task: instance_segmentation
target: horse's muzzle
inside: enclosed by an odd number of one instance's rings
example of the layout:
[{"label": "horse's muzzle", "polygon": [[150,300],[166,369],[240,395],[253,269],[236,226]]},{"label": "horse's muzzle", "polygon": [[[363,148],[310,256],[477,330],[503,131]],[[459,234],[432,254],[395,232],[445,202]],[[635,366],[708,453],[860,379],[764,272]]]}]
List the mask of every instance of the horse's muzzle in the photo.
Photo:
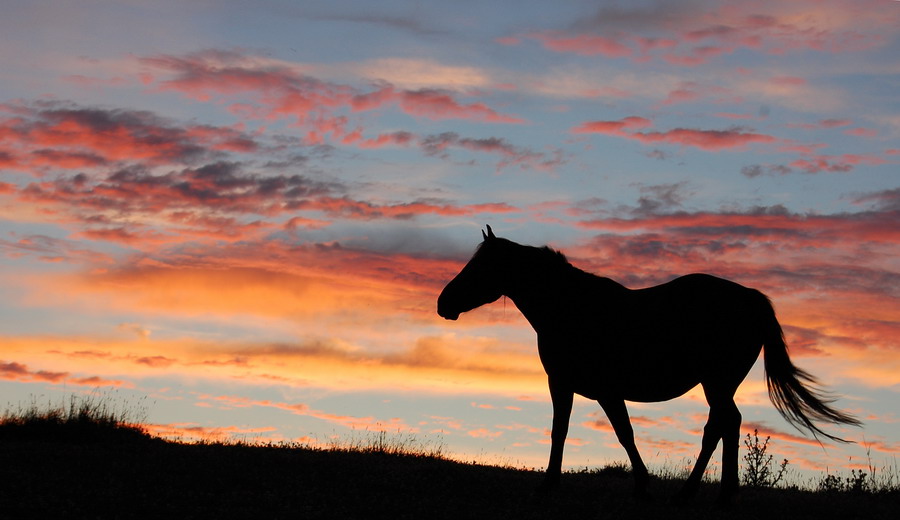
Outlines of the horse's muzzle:
[{"label": "horse's muzzle", "polygon": [[447,289],[445,288],[437,299],[437,311],[438,315],[448,320],[457,320],[461,312],[449,310],[448,307],[455,307],[455,305],[449,304],[448,300],[451,299],[446,296]]},{"label": "horse's muzzle", "polygon": [[446,309],[442,309],[438,308],[438,314],[442,317],[448,320],[452,320],[454,321],[458,319],[460,313],[447,311]]}]

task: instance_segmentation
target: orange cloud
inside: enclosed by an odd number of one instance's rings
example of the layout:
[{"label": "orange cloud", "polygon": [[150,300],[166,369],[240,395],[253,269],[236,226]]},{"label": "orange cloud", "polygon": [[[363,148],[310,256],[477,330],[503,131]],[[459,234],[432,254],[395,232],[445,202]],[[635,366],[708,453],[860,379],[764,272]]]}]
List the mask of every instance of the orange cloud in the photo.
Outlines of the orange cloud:
[{"label": "orange cloud", "polygon": [[104,379],[98,376],[77,377],[66,371],[30,370],[27,365],[14,362],[7,362],[0,360],[0,379],[27,382],[42,382],[54,384],[69,384],[81,386],[100,387],[112,386],[117,387],[132,387],[132,384],[124,381]]},{"label": "orange cloud", "polygon": [[[437,393],[520,395],[546,395],[546,379],[537,357],[530,346],[522,346],[489,338],[443,336],[421,338],[405,350],[395,351],[368,349],[336,338],[302,342],[292,344],[182,340],[45,337],[2,337],[10,356],[28,363],[16,362],[3,364],[4,377],[19,380],[37,380],[59,382],[74,380],[74,374],[93,373],[110,384],[130,384],[111,377],[126,375],[131,382],[149,377],[196,378],[269,384],[276,383],[353,392],[375,389]],[[336,422],[344,420],[337,416],[327,417],[301,408],[304,414]],[[28,365],[41,366],[43,371],[28,370]],[[265,406],[286,408],[270,403]]]},{"label": "orange cloud", "polygon": [[275,402],[267,400],[257,400],[236,396],[218,396],[202,395],[198,397],[201,403],[209,401],[225,407],[235,407],[239,408],[254,407],[264,407],[280,409],[294,414],[307,416],[326,421],[335,423],[350,429],[357,429],[365,431],[384,432],[389,431],[414,433],[419,432],[418,428],[408,426],[400,418],[391,418],[387,420],[380,420],[373,417],[358,417],[338,415],[312,409],[308,405],[301,403],[291,403]]},{"label": "orange cloud", "polygon": [[750,421],[744,421],[741,426],[742,434],[753,433],[754,430],[758,431],[759,437],[768,437],[793,443],[819,447],[823,446],[820,442],[814,439],[807,437],[784,432],[770,427],[762,423]]},{"label": "orange cloud", "polygon": [[150,434],[167,439],[185,442],[199,441],[208,442],[225,442],[235,440],[250,440],[259,442],[280,441],[285,439],[279,436],[267,436],[263,434],[278,431],[273,427],[244,428],[235,426],[206,427],[192,423],[171,423],[169,424],[147,424],[143,426]]}]

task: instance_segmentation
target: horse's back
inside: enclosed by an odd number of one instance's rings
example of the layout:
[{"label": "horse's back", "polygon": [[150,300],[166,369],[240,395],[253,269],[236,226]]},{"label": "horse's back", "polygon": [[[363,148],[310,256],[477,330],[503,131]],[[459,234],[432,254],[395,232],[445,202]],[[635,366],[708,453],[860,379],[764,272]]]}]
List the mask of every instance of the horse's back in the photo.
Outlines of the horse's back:
[{"label": "horse's back", "polygon": [[630,291],[628,309],[621,318],[621,327],[615,337],[629,347],[620,353],[624,365],[641,366],[647,378],[668,382],[671,388],[690,387],[715,374],[740,373],[741,380],[758,355],[763,343],[763,331],[760,327],[763,305],[768,305],[766,297],[758,291],[725,279],[705,274],[690,274],[654,287]]},{"label": "horse's back", "polygon": [[758,291],[726,279],[703,273],[695,273],[676,278],[660,285],[631,291],[633,300],[639,305],[672,305],[675,312],[703,309],[707,308],[711,310],[715,309],[732,312],[739,308],[756,306],[766,298]]}]

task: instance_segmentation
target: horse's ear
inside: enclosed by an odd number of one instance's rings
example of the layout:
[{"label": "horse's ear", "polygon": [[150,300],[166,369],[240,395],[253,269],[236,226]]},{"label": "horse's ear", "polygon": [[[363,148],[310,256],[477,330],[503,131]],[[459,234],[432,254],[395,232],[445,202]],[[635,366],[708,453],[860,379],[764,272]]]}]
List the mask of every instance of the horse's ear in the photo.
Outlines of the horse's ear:
[{"label": "horse's ear", "polygon": [[486,235],[484,231],[482,231],[483,236],[485,240],[492,239],[496,238],[492,230],[490,225],[486,225],[487,230],[487,234]]}]

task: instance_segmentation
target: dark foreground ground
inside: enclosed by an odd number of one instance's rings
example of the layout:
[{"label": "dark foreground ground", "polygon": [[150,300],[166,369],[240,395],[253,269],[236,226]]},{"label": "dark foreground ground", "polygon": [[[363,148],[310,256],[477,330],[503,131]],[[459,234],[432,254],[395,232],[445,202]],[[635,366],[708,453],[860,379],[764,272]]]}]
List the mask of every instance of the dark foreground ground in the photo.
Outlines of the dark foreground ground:
[{"label": "dark foreground ground", "polygon": [[330,518],[402,518],[617,519],[624,518],[673,519],[733,518],[740,519],[894,519],[900,512],[898,492],[877,494],[827,493],[780,489],[744,490],[738,505],[724,511],[714,508],[715,485],[705,486],[693,504],[677,508],[666,501],[680,485],[678,481],[655,479],[651,490],[655,498],[648,503],[636,503],[631,497],[631,476],[619,468],[564,475],[560,490],[548,498],[538,500],[531,492],[541,480],[539,472],[466,464],[426,456],[380,453],[376,450],[344,451],[214,444],[177,444],[137,435],[115,440],[0,438],[0,519],[33,518],[280,518],[303,519]]}]

